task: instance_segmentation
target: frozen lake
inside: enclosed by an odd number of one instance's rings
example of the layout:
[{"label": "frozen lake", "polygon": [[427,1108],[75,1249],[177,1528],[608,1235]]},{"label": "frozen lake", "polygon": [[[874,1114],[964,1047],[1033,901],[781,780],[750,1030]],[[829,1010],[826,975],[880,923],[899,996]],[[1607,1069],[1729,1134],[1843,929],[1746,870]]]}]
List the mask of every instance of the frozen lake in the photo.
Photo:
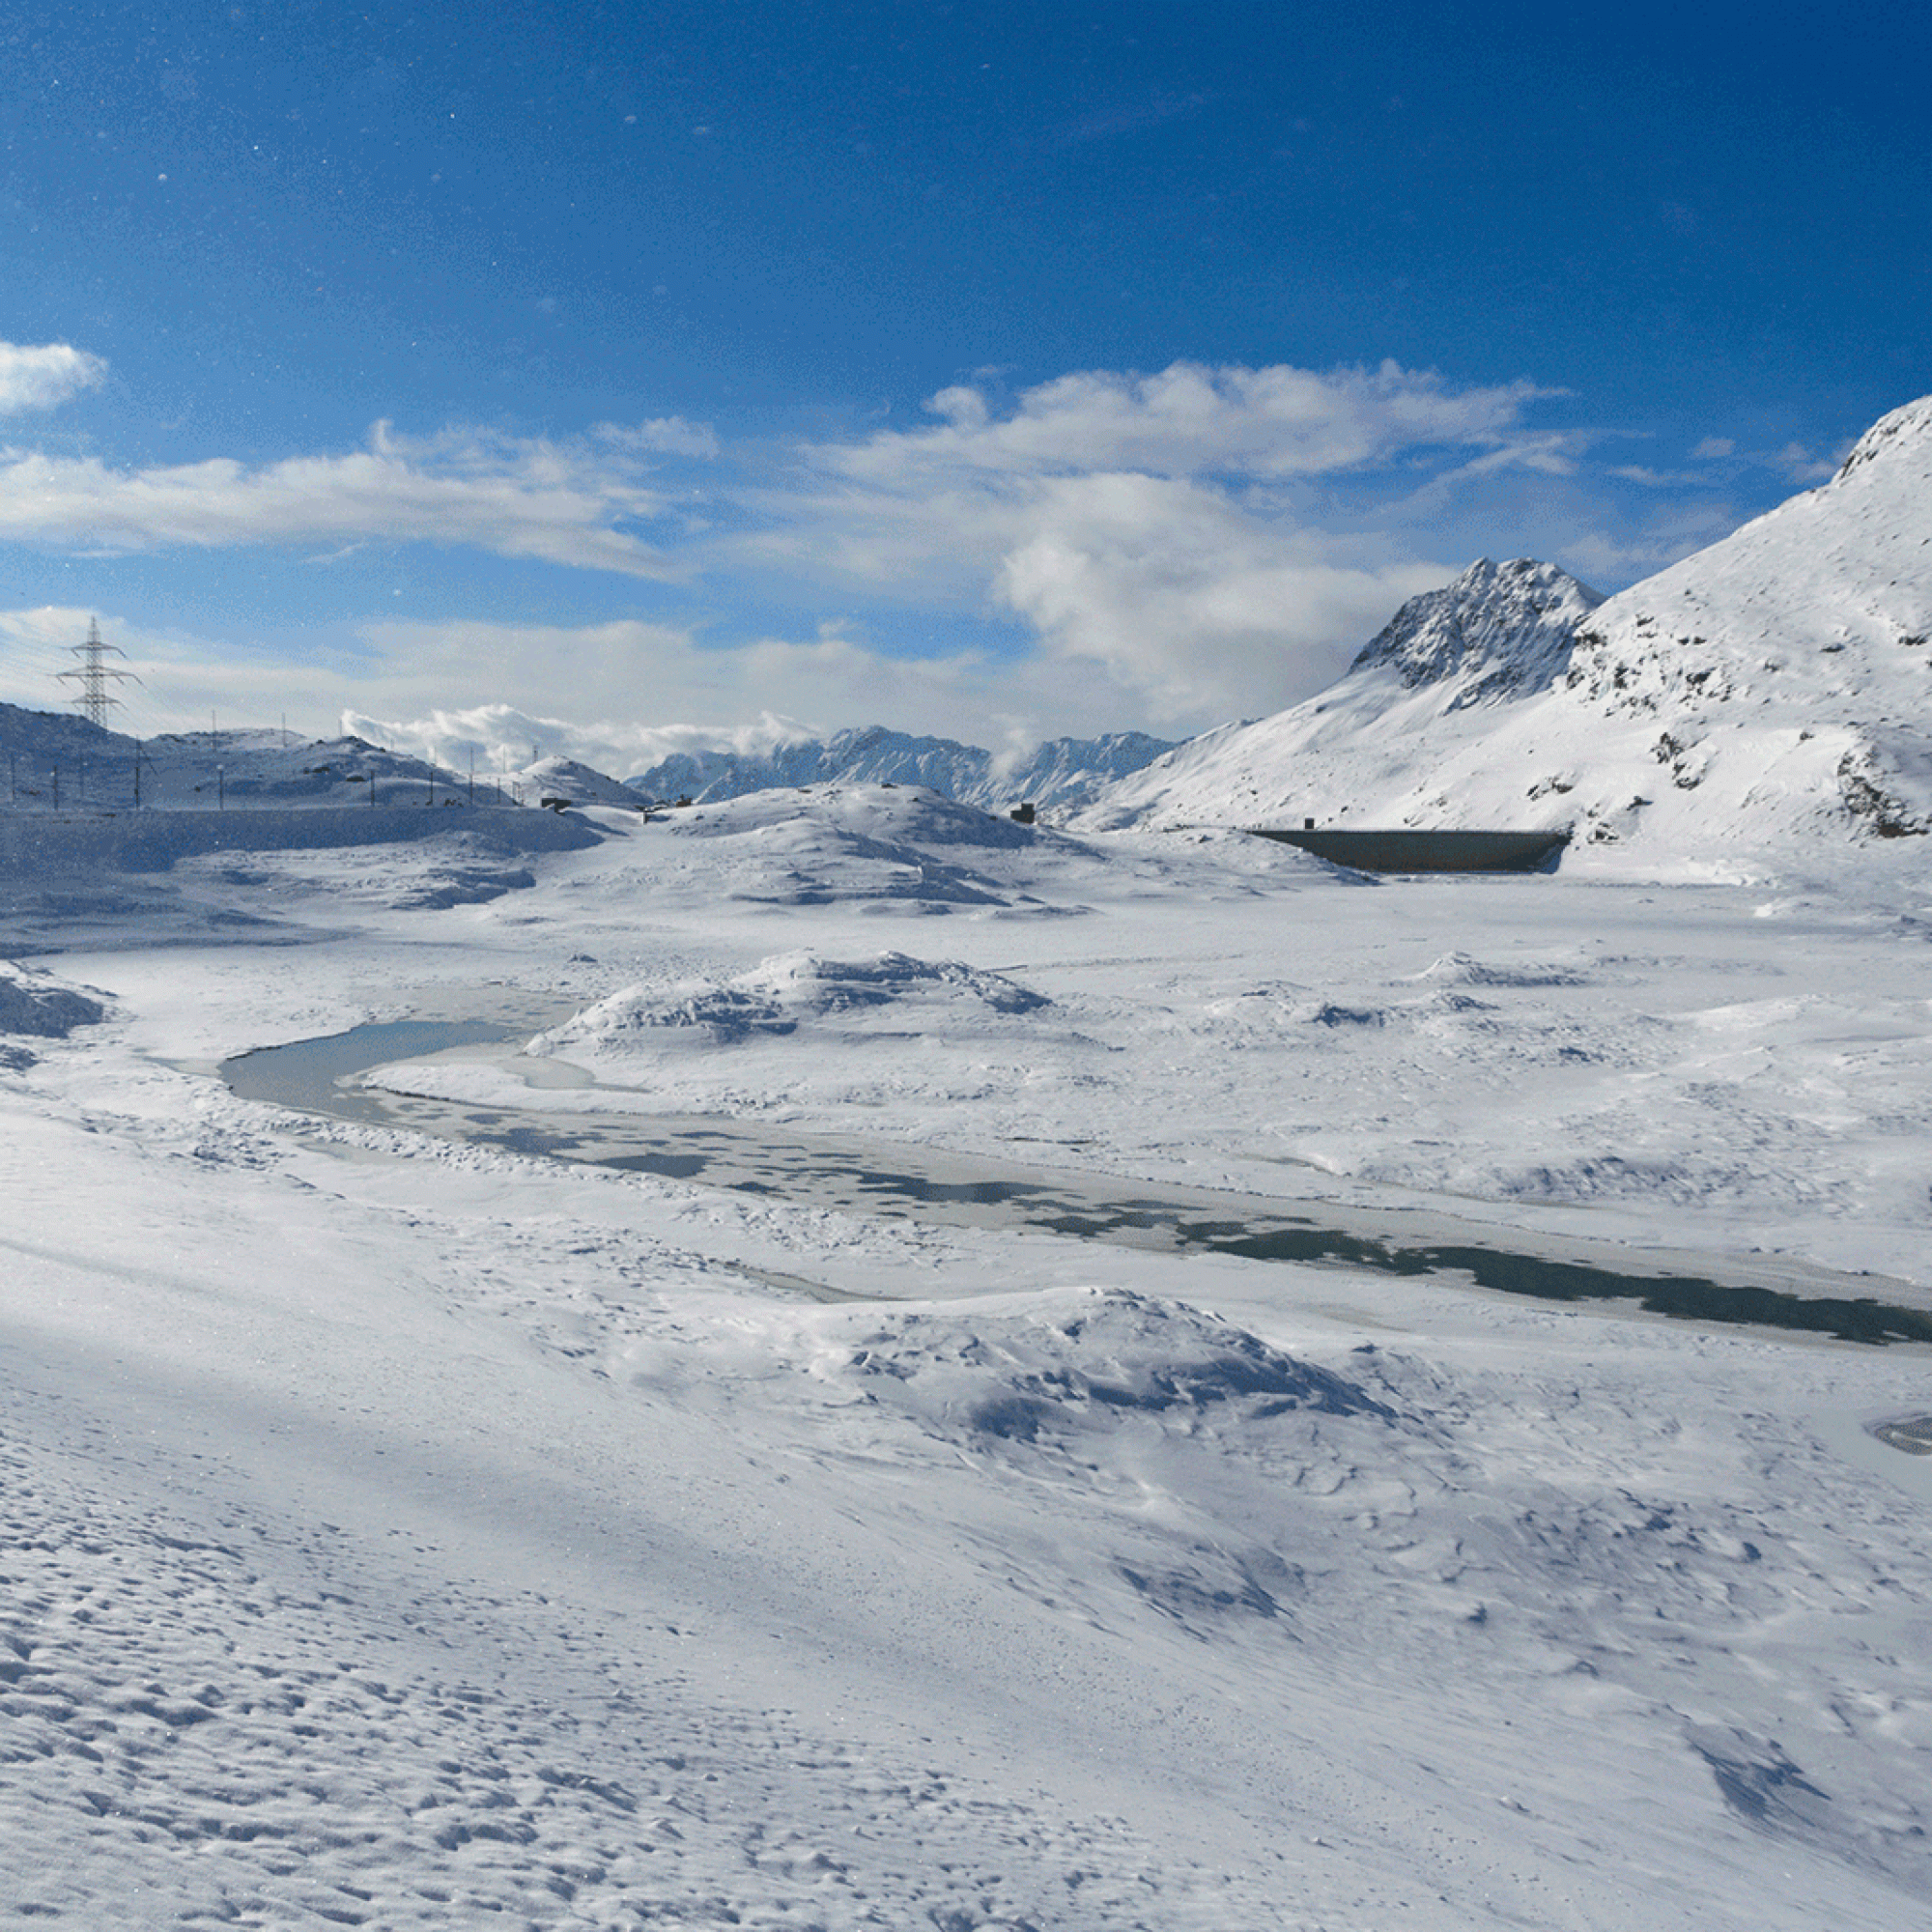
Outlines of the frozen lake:
[{"label": "frozen lake", "polygon": [[[1117,1181],[840,1136],[741,1123],[724,1117],[672,1117],[475,1104],[411,1091],[409,1064],[484,1059],[539,1086],[585,1088],[589,1078],[567,1063],[528,1059],[514,1045],[526,1031],[492,1021],[393,1020],[259,1050],[225,1061],[221,1074],[237,1096],[366,1123],[401,1126],[485,1146],[869,1214],[883,1214],[949,1226],[1037,1231],[1137,1248],[1224,1254],[1251,1260],[1339,1264],[1400,1275],[1459,1274],[1492,1292],[1554,1302],[1634,1300],[1648,1313],[1705,1323],[1740,1323],[1804,1331],[1861,1343],[1932,1342],[1932,1313],[1855,1292],[1861,1285],[1818,1269],[1773,1287],[1733,1267],[1706,1272],[1633,1271],[1579,1241],[1506,1248],[1444,1215],[1338,1208],[1336,1204]],[[360,1084],[357,1076],[384,1067],[384,1086]]]}]

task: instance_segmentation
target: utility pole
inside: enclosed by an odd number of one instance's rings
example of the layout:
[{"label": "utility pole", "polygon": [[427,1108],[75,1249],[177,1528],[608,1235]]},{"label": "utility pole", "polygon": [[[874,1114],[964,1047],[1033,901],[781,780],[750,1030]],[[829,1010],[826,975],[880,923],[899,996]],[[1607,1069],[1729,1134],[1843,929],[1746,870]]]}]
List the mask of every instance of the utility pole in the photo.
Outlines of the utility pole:
[{"label": "utility pole", "polygon": [[122,702],[109,689],[110,681],[141,681],[132,673],[107,666],[104,661],[106,654],[126,655],[100,639],[97,620],[91,618],[88,638],[81,643],[68,649],[82,660],[79,668],[57,673],[60,679],[78,683],[80,695],[69,700],[96,725],[105,728],[108,711]]}]

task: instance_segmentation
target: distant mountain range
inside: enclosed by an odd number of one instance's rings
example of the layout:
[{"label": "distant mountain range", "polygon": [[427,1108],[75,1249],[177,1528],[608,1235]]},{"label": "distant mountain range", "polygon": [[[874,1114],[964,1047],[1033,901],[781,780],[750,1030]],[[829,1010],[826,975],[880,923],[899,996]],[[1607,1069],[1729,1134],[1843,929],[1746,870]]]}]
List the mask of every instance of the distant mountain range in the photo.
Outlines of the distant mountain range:
[{"label": "distant mountain range", "polygon": [[1447,588],[1411,600],[1329,690],[1274,717],[1206,733],[1109,787],[1072,818],[1088,830],[1193,823],[1569,829],[1581,846],[1617,847],[1695,867],[1791,841],[1889,839],[1932,832],[1932,396],[1889,413],[1861,440],[1832,482],[1796,497],[1715,545],[1606,600],[1548,563],[1479,561]]},{"label": "distant mountain range", "polygon": [[1062,738],[1041,744],[1023,759],[1004,762],[986,750],[941,738],[918,737],[876,726],[843,730],[829,738],[786,745],[765,754],[715,753],[676,754],[625,781],[645,799],[713,801],[775,787],[794,787],[830,781],[915,783],[985,810],[999,810],[1022,803],[1067,809],[1088,803],[1109,784],[1145,767],[1176,746],[1135,731],[1088,740]]}]

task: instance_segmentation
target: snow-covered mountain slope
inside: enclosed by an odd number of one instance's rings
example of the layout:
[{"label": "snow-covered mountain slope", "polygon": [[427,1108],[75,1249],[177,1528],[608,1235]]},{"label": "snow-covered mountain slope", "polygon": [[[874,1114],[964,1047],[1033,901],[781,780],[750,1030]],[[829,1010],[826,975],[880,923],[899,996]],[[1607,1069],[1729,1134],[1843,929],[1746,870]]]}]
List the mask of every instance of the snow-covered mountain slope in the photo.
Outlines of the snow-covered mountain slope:
[{"label": "snow-covered mountain slope", "polygon": [[1445,591],[1413,601],[1330,691],[1276,717],[1199,738],[1104,793],[1082,816],[1091,827],[1198,822],[1573,828],[1579,844],[1643,866],[1702,865],[1932,831],[1932,397],[1890,413],[1859,442],[1836,478],[1592,610],[1590,594],[1546,565],[1476,566]]},{"label": "snow-covered mountain slope", "polygon": [[1114,733],[1093,740],[1063,738],[1041,744],[1024,760],[1004,763],[985,750],[944,738],[917,737],[876,726],[842,730],[827,740],[788,744],[761,755],[722,753],[676,754],[627,781],[647,799],[689,797],[703,804],[764,789],[837,781],[923,785],[967,804],[1000,810],[1026,799],[1040,807],[1069,807],[1085,803],[1107,784],[1147,765],[1173,746],[1138,732]]}]

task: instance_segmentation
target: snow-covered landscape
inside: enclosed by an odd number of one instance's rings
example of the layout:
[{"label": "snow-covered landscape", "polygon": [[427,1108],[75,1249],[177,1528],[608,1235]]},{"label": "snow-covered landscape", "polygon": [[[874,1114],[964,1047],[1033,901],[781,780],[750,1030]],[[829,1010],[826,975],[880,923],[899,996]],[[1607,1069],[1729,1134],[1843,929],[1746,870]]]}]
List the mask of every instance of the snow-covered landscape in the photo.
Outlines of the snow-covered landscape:
[{"label": "snow-covered landscape", "polygon": [[[1324,697],[1186,744],[1028,824],[923,785],[848,776],[649,812],[617,776],[533,768],[500,789],[365,745],[249,731],[149,742],[7,706],[14,790],[0,849],[0,1283],[7,1325],[0,1609],[0,1912],[82,1924],[1169,1928],[1900,1928],[1932,1895],[1932,1458],[1920,1453],[1932,1296],[1932,819],[1924,683],[1932,658],[1932,402],[1880,423],[1832,482],[1606,602],[1546,564],[1484,564],[1406,610]],[[1241,831],[1302,822],[1571,829],[1561,864],[1538,874],[1367,876]],[[340,1072],[301,1096],[265,1049],[341,1036]],[[1667,1283],[1712,1290],[1692,1318],[1668,1315]]]}]

